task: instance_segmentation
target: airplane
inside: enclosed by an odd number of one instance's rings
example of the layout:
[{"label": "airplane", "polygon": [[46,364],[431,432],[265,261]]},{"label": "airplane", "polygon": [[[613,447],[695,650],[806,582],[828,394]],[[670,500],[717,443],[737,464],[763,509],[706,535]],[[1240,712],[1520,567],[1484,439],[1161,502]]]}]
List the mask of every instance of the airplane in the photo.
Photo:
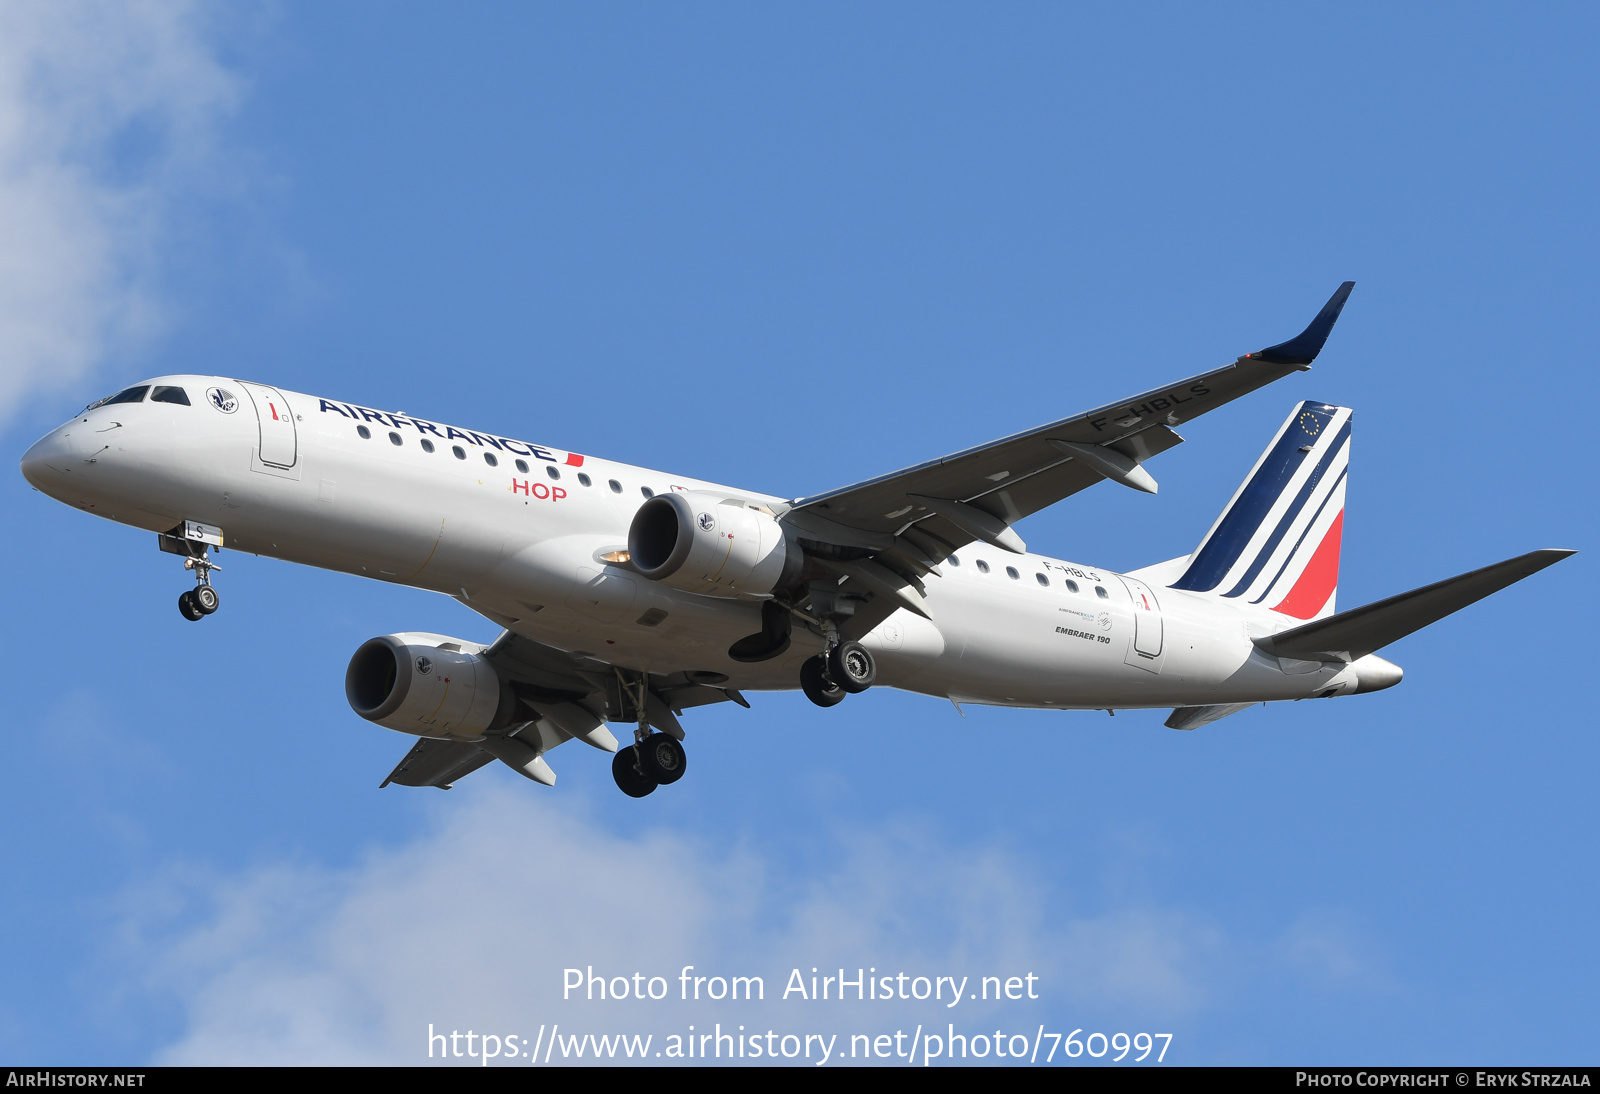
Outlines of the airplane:
[{"label": "airplane", "polygon": [[[1218,518],[1190,554],[1124,573],[1031,552],[1012,526],[1025,517],[1104,480],[1153,495],[1158,488],[1145,463],[1183,441],[1176,428],[1274,381],[1311,369],[1354,286],[1345,281],[1301,334],[1221,367],[1095,410],[822,494],[789,500],[374,408],[220,376],[168,375],[140,382],[92,405],[30,447],[21,471],[37,490],[89,513],[150,531],[196,578],[178,600],[184,618],[198,622],[219,608],[217,553],[227,548],[451,595],[502,629],[490,644],[420,631],[381,635],[358,647],[347,666],[346,699],[358,716],[417,739],[381,785],[446,787],[496,759],[536,783],[555,785],[548,753],[572,739],[612,754],[612,776],[625,795],[642,798],[686,773],[684,711],[725,700],[749,708],[744,692],[800,688],[821,708],[880,684],[966,703],[1067,710],[1173,708],[1164,725],[1191,731],[1257,703],[1354,695],[1395,686],[1403,672],[1376,651],[1575,552],[1543,549],[1348,611],[1335,609],[1353,411],[1307,399],[1295,405]],[[634,725],[627,747],[607,727]]]}]

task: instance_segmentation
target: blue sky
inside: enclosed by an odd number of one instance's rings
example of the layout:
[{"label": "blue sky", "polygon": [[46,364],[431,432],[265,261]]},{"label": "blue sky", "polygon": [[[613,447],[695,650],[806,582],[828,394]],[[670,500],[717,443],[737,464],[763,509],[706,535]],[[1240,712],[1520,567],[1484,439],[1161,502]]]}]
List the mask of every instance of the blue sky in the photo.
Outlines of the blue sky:
[{"label": "blue sky", "polygon": [[554,792],[488,768],[447,793],[375,788],[408,743],[350,713],[340,688],[346,658],[366,637],[407,628],[492,639],[495,627],[440,597],[228,553],[221,613],[194,627],[173,609],[185,575],[143,533],[88,518],[5,476],[4,610],[13,627],[10,791],[0,801],[0,890],[11,939],[0,994],[0,1054],[17,1063],[419,1061],[426,1027],[671,1032],[718,1021],[846,1034],[947,1019],[919,1003],[878,1010],[563,1004],[562,967],[674,973],[684,963],[782,982],[792,967],[871,967],[937,975],[1039,974],[1042,999],[970,1011],[999,1027],[1173,1032],[1169,1061],[1188,1063],[1582,1062],[1596,1054],[1596,759],[1584,632],[1593,598],[1592,312],[1596,295],[1595,11],[1586,7],[1215,6],[617,6],[285,4],[247,9],[156,3],[9,6],[0,16],[0,406],[11,457],[82,405],[137,377],[184,370],[246,377],[795,497],[881,473],[1213,367],[1296,333],[1342,279],[1358,286],[1317,367],[1186,426],[1187,444],[1157,460],[1158,497],[1101,486],[1031,518],[1019,529],[1034,549],[1123,570],[1189,552],[1293,403],[1311,397],[1357,410],[1339,604],[1350,607],[1542,546],[1585,552],[1386,651],[1408,678],[1376,696],[1256,708],[1188,735],[1161,728],[1162,715],[988,711],[878,690],[823,712],[793,692],[691,716],[689,777],[638,803],[617,794],[601,756],[561,752]]}]

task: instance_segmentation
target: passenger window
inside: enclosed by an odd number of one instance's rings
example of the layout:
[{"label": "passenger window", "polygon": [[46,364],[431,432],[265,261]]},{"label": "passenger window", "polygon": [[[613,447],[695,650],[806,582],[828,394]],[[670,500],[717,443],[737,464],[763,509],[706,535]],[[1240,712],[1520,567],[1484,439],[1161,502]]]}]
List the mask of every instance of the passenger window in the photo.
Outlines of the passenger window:
[{"label": "passenger window", "polygon": [[394,446],[401,446],[403,443],[401,436],[395,432],[390,432],[388,435],[389,439]]},{"label": "passenger window", "polygon": [[96,406],[141,402],[150,389],[148,385],[127,388],[103,401]]},{"label": "passenger window", "polygon": [[1066,587],[1073,593],[1078,593],[1080,588],[1076,581],[1070,579],[1066,579],[1065,582]]},{"label": "passenger window", "polygon": [[525,474],[529,472],[529,466],[526,461],[517,458],[515,465],[518,471]]},{"label": "passenger window", "polygon": [[554,480],[559,480],[560,476],[560,471],[556,466],[547,464],[546,467],[549,477]]},{"label": "passenger window", "polygon": [[363,439],[371,439],[371,434],[370,429],[365,425],[357,425],[357,434]]},{"label": "passenger window", "polygon": [[156,386],[151,394],[150,401],[155,402],[161,402],[187,406],[192,405],[184,389],[174,386]]},{"label": "passenger window", "polygon": [[952,554],[947,557],[952,566],[957,566],[958,568],[961,564],[959,559],[956,555]]},{"label": "passenger window", "polygon": [[653,490],[647,486],[641,486],[641,492],[644,497],[649,498],[654,496]]},{"label": "passenger window", "polygon": [[486,464],[492,467],[498,466],[498,461],[494,454],[489,452],[484,452],[483,455]]},{"label": "passenger window", "polygon": [[990,568],[986,561],[982,560],[977,560],[976,565],[977,569],[982,573],[986,573],[990,572]]},{"label": "passenger window", "polygon": [[585,473],[580,472],[577,477],[581,485],[587,487],[592,485],[592,479]]},{"label": "passenger window", "polygon": [[423,438],[420,443],[423,450],[428,453],[432,453],[435,451],[435,447],[431,441],[426,438]]},{"label": "passenger window", "polygon": [[1098,598],[1103,599],[1109,599],[1109,595],[1106,589],[1100,586],[1095,586],[1095,592]]},{"label": "passenger window", "polygon": [[1006,566],[1006,572],[1009,577],[1014,580],[1018,580],[1020,577],[1018,570],[1010,566]]},{"label": "passenger window", "polygon": [[455,457],[460,460],[466,460],[466,455],[461,446],[457,445],[458,446],[452,446],[452,451]]},{"label": "passenger window", "polygon": [[1036,579],[1039,585],[1046,588],[1049,584],[1049,581],[1046,575],[1042,573],[1036,573]]},{"label": "passenger window", "polygon": [[623,492],[623,488],[617,480],[613,479],[609,481],[609,487],[613,493],[620,494]]}]

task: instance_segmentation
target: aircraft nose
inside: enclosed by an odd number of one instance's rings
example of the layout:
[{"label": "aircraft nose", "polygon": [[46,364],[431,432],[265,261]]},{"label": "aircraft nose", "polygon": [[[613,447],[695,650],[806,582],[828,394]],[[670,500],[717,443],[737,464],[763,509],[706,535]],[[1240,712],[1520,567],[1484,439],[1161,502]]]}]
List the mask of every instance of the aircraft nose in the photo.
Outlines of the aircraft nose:
[{"label": "aircraft nose", "polygon": [[22,457],[21,468],[23,475],[31,485],[48,494],[52,494],[70,470],[72,455],[70,440],[62,427],[53,431],[30,447]]}]

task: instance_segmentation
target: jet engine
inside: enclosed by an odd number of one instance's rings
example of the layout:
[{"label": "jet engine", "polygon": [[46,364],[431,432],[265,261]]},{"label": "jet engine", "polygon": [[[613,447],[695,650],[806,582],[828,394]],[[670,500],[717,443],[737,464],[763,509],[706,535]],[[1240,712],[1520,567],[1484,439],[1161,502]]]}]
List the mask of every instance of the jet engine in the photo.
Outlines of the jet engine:
[{"label": "jet engine", "polygon": [[473,741],[482,739],[485,731],[496,726],[500,712],[514,713],[516,700],[475,644],[433,634],[410,632],[375,637],[358,648],[348,665],[345,684],[348,702],[358,715],[387,728],[420,736]]},{"label": "jet engine", "polygon": [[805,559],[799,545],[787,540],[777,520],[769,513],[753,509],[743,502],[698,492],[675,492],[656,496],[640,506],[629,529],[628,544],[632,565],[642,576],[685,591],[719,597],[769,594],[797,580]]}]

